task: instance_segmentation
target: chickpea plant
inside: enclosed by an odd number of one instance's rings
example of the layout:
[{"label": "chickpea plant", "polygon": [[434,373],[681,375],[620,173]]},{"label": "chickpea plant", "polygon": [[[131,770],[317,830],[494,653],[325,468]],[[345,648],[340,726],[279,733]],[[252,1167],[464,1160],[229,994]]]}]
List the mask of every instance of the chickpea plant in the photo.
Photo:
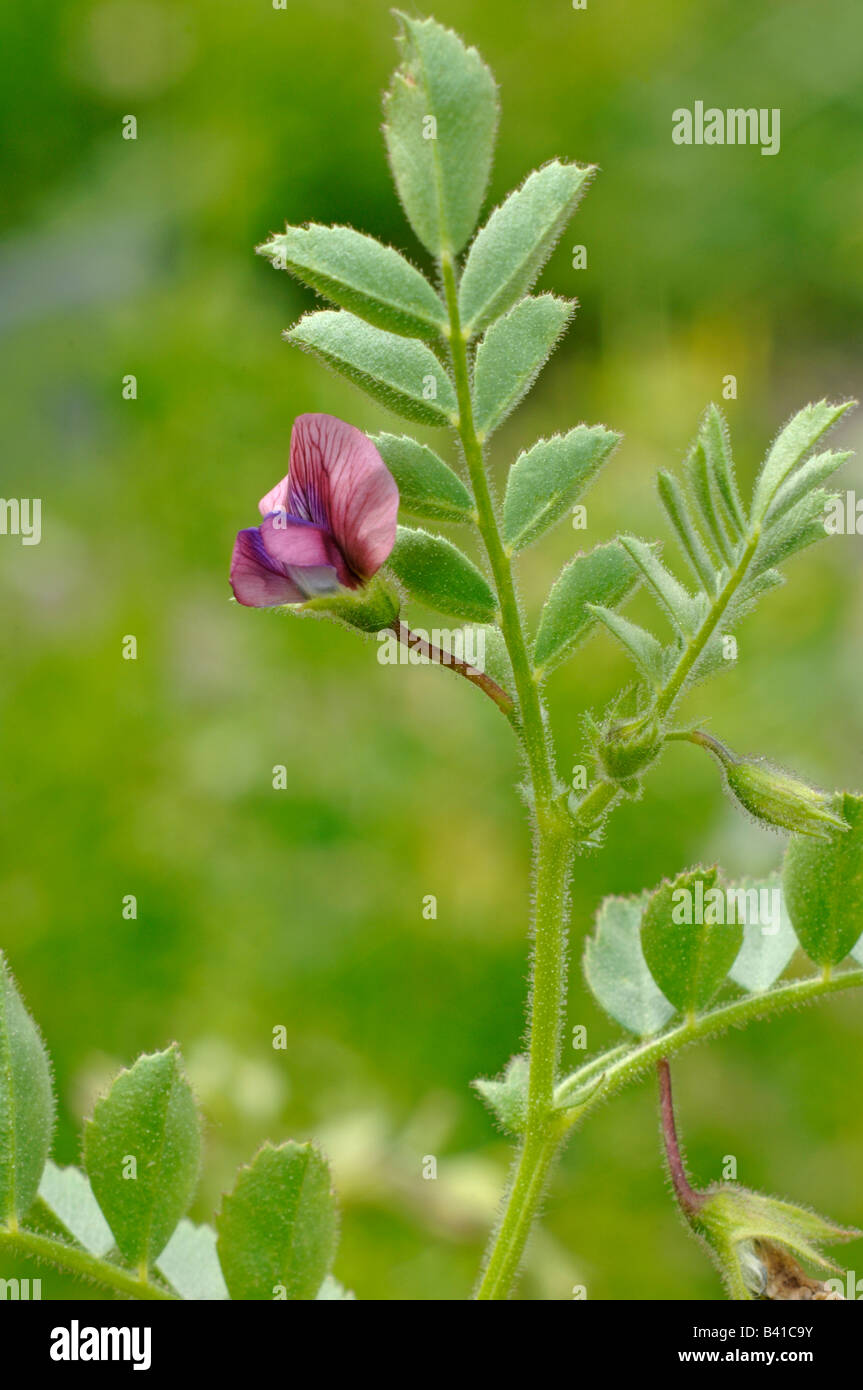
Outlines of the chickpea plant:
[{"label": "chickpea plant", "polygon": [[[621,438],[606,426],[579,424],[530,446],[512,464],[501,505],[494,498],[486,458],[493,433],[524,398],[573,317],[572,302],[531,288],[595,174],[592,167],[553,160],[529,175],[476,232],[491,167],[498,108],[496,83],[478,53],[436,22],[399,15],[401,60],[385,100],[384,137],[395,183],[409,223],[437,267],[434,284],[394,249],[348,227],[289,227],[258,249],[335,307],[309,313],[284,335],[406,420],[450,432],[457,446],[455,467],[406,433],[368,436],[330,415],[302,415],[293,424],[289,473],[259,503],[263,521],[237,535],[230,576],[239,603],[321,617],[400,643],[468,680],[492,700],[511,727],[522,762],[534,847],[531,977],[525,1049],[475,1089],[516,1146],[511,1176],[474,1293],[480,1300],[510,1297],[555,1157],[571,1133],[616,1090],[657,1070],[665,1154],[675,1200],[693,1233],[714,1257],[732,1299],[840,1298],[812,1269],[835,1270],[822,1248],[858,1235],[803,1208],[724,1181],[696,1189],[681,1158],[668,1060],[684,1047],[863,983],[863,795],[822,791],[759,758],[743,757],[676,714],[684,692],[725,666],[723,641],[782,578],[783,562],[824,535],[829,479],[850,455],[819,446],[850,405],[822,401],[799,410],[770,445],[748,501],[738,486],[726,422],[717,406],[707,408],[679,477],[660,473],[659,498],[689,575],[684,584],[654,543],[629,534],[608,539],[564,566],[535,622],[528,625],[515,585],[519,556],[568,513],[610,459]],[[312,1144],[265,1146],[241,1174],[210,1228],[185,1221],[198,1173],[201,1127],[176,1047],[139,1059],[98,1103],[85,1129],[82,1172],[49,1162],[53,1104],[46,1052],[3,963],[0,985],[0,1249],[31,1253],[126,1296],[145,1298],[351,1298],[331,1276],[338,1222],[326,1161]],[[628,1038],[565,1076],[560,1065],[568,938],[568,885],[579,856],[600,849],[607,820],[621,803],[642,795],[645,778],[670,741],[686,741],[714,757],[730,797],[749,815],[790,835],[783,864],[764,882],[727,882],[716,866],[696,866],[638,896],[603,901],[582,958],[587,986]],[[578,793],[562,782],[543,690],[547,675],[602,630],[623,646],[634,664],[631,684],[585,721],[587,785]],[[483,634],[487,659],[482,670],[413,632],[402,614],[412,598]],[[620,611],[639,585],[653,598],[661,620],[657,632],[636,624]],[[475,533],[486,559],[481,568],[436,529],[443,522]],[[781,980],[799,945],[815,971]]]}]

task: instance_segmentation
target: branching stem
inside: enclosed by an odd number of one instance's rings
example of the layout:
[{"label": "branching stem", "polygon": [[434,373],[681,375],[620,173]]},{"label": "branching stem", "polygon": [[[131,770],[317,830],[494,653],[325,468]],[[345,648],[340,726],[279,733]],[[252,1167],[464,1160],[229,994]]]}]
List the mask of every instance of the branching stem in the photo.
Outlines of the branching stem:
[{"label": "branching stem", "polygon": [[177,1301],[179,1296],[174,1292],[96,1256],[46,1235],[21,1229],[0,1228],[0,1253],[5,1250],[44,1261],[64,1272],[83,1277],[126,1297],[149,1301]]}]

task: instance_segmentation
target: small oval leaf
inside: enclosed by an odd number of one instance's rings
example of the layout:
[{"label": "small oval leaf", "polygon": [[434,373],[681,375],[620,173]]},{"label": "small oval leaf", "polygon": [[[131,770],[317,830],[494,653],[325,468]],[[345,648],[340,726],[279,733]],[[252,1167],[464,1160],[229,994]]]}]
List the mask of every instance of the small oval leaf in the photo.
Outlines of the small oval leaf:
[{"label": "small oval leaf", "polygon": [[508,310],[529,289],[553,250],[595,170],[592,166],[567,165],[554,161],[530,175],[493,213],[472,243],[464,268],[459,289],[460,314],[466,335],[471,337]]},{"label": "small oval leaf", "polygon": [[395,249],[349,227],[312,224],[307,227],[287,227],[284,233],[274,236],[257,250],[280,268],[285,269],[324,297],[380,328],[402,335],[423,338],[439,338],[447,323],[446,311],[437,293],[421,273]]},{"label": "small oval leaf", "polygon": [[584,953],[584,972],[591,991],[606,1013],[628,1030],[642,1037],[658,1032],[675,1011],[652,977],[643,953],[640,931],[647,895],[632,898],[610,897],[603,901],[598,914],[595,934],[586,941]]},{"label": "small oval leaf", "polygon": [[510,472],[503,507],[503,537],[514,553],[521,551],[557,522],[579,498],[594,479],[622,437],[600,426],[590,427],[581,424],[565,435],[539,441],[516,459]]},{"label": "small oval leaf", "polygon": [[744,924],[743,945],[730,971],[730,978],[749,993],[760,993],[769,989],[782,974],[797,949],[797,939],[784,903],[780,876],[775,874],[763,881],[747,879],[729,885],[726,891],[729,903],[737,899],[737,919]]},{"label": "small oval leaf", "polygon": [[75,1167],[60,1168],[49,1159],[44,1170],[38,1196],[69,1235],[90,1253],[102,1258],[114,1247],[114,1238],[93,1193],[86,1175]]},{"label": "small oval leaf", "polygon": [[474,519],[475,513],[472,498],[459,477],[428,447],[408,437],[384,433],[371,437],[398,486],[400,506],[408,513],[419,518],[454,522],[466,522]]},{"label": "small oval leaf", "polygon": [[548,294],[524,299],[488,329],[477,350],[474,377],[476,429],[483,437],[487,437],[515,407],[530,388],[538,373],[551,354],[574,311],[573,304]]},{"label": "small oval leaf", "polygon": [[283,335],[286,340],[312,352],[328,365],[395,412],[417,422],[435,426],[452,425],[457,422],[458,414],[455,391],[443,367],[429,348],[423,344],[371,326],[347,311],[324,310],[308,314]]},{"label": "small oval leaf", "polygon": [[496,620],[497,604],[488,582],[475,565],[448,540],[422,530],[398,526],[395,545],[388,562],[390,568],[412,597],[440,612],[476,623],[490,623]]},{"label": "small oval leaf", "polygon": [[576,558],[565,568],[552,588],[542,612],[534,650],[534,660],[537,670],[548,671],[571,654],[595,627],[598,620],[591,606],[615,607],[634,590],[638,581],[638,570],[628,555],[617,542],[610,542]]},{"label": "small oval leaf", "polygon": [[194,1096],[184,1074],[179,1050],[174,1044],[163,1052],[142,1055],[130,1069],[120,1072],[108,1093],[97,1102],[84,1131],[84,1165],[96,1198],[112,1230],[120,1253],[137,1269],[151,1268],[192,1200],[197,1180],[201,1154],[200,1123]]},{"label": "small oval leaf", "polygon": [[497,121],[497,95],[494,79],[475,48],[466,46],[456,34],[430,19],[414,19],[396,10],[401,29],[402,61],[384,101],[384,136],[395,184],[409,221],[420,240],[435,257],[460,251],[476,224],[489,176]]},{"label": "small oval leaf", "polygon": [[50,1149],[54,1118],[54,1104],[48,1056],[36,1025],[25,1007],[2,952],[0,952],[0,1223],[15,1222],[24,1216],[36,1198]]},{"label": "small oval leaf", "polygon": [[846,832],[838,831],[826,842],[798,836],[792,838],[787,849],[782,874],[784,896],[795,931],[804,950],[816,964],[824,967],[837,965],[850,953],[863,932],[863,796],[841,792],[834,798],[832,809],[852,827]]},{"label": "small oval leaf", "polygon": [[642,945],[645,959],[656,983],[675,1008],[686,1014],[694,1014],[706,1007],[724,981],[735,961],[743,940],[743,928],[737,921],[729,922],[724,890],[717,883],[717,869],[696,869],[679,875],[672,881],[663,882],[647,901],[642,922]]},{"label": "small oval leaf", "polygon": [[232,1300],[314,1300],[333,1262],[337,1238],[337,1213],[328,1164],[314,1145],[289,1142],[277,1148],[265,1144],[249,1166],[240,1170],[232,1193],[224,1197],[216,1220],[218,1256]]}]

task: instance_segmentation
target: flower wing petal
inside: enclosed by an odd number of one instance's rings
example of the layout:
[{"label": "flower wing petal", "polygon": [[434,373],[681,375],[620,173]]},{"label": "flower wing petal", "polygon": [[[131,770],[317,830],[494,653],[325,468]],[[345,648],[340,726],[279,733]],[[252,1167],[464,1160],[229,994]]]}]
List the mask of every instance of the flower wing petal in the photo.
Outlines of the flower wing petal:
[{"label": "flower wing petal", "polygon": [[340,591],[342,575],[354,583],[331,537],[321,529],[280,512],[267,517],[260,527],[247,529],[238,533],[232,558],[230,577],[235,596],[239,602],[247,606],[262,607],[304,602],[306,599]]}]

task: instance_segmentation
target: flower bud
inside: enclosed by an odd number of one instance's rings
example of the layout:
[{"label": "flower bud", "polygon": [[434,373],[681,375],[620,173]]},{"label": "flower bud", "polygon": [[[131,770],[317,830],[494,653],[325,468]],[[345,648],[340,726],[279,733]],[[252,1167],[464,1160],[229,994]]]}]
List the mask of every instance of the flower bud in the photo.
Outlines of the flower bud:
[{"label": "flower bud", "polygon": [[711,1250],[732,1298],[777,1301],[825,1301],[843,1297],[828,1284],[807,1274],[796,1257],[836,1273],[840,1268],[822,1254],[819,1245],[854,1239],[859,1232],[836,1226],[809,1210],[733,1184],[720,1184],[700,1194],[703,1199],[695,1211],[686,1213],[695,1234],[701,1237]]},{"label": "flower bud", "polygon": [[652,715],[642,717],[607,727],[598,732],[596,740],[596,752],[606,776],[613,781],[623,783],[636,776],[655,760],[661,750],[662,740],[657,720]]},{"label": "flower bud", "polygon": [[843,832],[850,829],[848,823],[836,812],[834,796],[818,789],[774,767],[765,760],[740,758],[712,736],[699,732],[693,739],[710,749],[724,768],[727,786],[734,798],[757,820],[793,833],[828,840],[838,831]]}]

